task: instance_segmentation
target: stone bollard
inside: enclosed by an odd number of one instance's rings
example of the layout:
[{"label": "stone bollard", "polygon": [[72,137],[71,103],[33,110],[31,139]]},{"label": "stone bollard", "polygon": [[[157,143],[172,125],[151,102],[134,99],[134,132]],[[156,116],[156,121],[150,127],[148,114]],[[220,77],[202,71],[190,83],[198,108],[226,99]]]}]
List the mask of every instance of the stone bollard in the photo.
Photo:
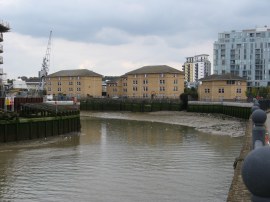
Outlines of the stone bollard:
[{"label": "stone bollard", "polygon": [[256,110],[261,108],[258,106],[254,106],[256,105],[252,106],[251,111],[252,113]]},{"label": "stone bollard", "polygon": [[[253,147],[251,148],[255,149],[258,148],[260,146],[264,146],[265,144],[265,140],[266,128],[265,130],[264,124],[267,118],[267,116],[266,112],[260,109],[256,109],[258,110],[253,111],[252,116],[252,120],[254,124],[254,126],[252,130],[252,137]],[[256,147],[257,145],[258,147]]]},{"label": "stone bollard", "polygon": [[264,124],[267,118],[267,113],[254,104],[252,108],[252,120],[254,124],[252,131],[252,143],[253,149],[245,158],[242,168],[242,177],[245,184],[249,190],[252,194],[252,202],[263,202],[270,201],[270,171],[269,173],[270,167],[270,147],[265,147],[265,140],[266,130]]},{"label": "stone bollard", "polygon": [[242,169],[242,177],[245,184],[251,193],[253,194],[252,199],[253,202],[263,202],[270,201],[270,171],[269,173],[270,167],[270,147],[261,147],[259,148],[254,150],[249,153],[246,157],[243,164]]}]

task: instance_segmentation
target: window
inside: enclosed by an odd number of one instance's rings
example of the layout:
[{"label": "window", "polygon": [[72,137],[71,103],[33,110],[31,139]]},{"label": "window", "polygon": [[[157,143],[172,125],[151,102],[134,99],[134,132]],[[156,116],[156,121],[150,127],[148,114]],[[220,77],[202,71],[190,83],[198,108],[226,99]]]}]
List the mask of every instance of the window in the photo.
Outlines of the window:
[{"label": "window", "polygon": [[77,81],[77,85],[81,85],[81,82],[79,81]]},{"label": "window", "polygon": [[69,88],[69,91],[73,91],[73,88]]},{"label": "window", "polygon": [[133,83],[134,85],[139,83],[138,82],[137,80],[133,80]]},{"label": "window", "polygon": [[147,96],[149,95],[144,93],[143,96],[145,98],[149,97]]},{"label": "window", "polygon": [[137,91],[137,87],[133,87],[133,91]]},{"label": "window", "polygon": [[238,88],[236,91],[236,93],[241,93],[241,88]]},{"label": "window", "polygon": [[143,91],[148,91],[148,87],[146,86],[144,86],[143,89]]},{"label": "window", "polygon": [[178,79],[174,80],[174,84],[178,84],[178,80],[176,80]]},{"label": "window", "polygon": [[165,84],[165,80],[160,80],[160,84]]},{"label": "window", "polygon": [[81,91],[81,89],[79,88],[77,88],[77,91]]},{"label": "window", "polygon": [[235,83],[235,81],[233,80],[227,80],[227,84],[230,85],[234,85]]},{"label": "window", "polygon": [[70,80],[69,85],[73,85],[73,82],[71,81]]},{"label": "window", "polygon": [[210,89],[205,89],[205,93],[210,93]]},{"label": "window", "polygon": [[178,87],[176,86],[175,85],[173,91],[178,91]]},{"label": "window", "polygon": [[58,82],[58,85],[61,85],[61,82]]},{"label": "window", "polygon": [[148,80],[143,80],[143,84],[148,84]]},{"label": "window", "polygon": [[161,86],[160,89],[160,91],[165,91],[165,87],[163,86]]},{"label": "window", "polygon": [[219,88],[219,93],[224,93],[224,88]]},{"label": "window", "polygon": [[58,92],[61,92],[61,88],[58,88]]},{"label": "window", "polygon": [[49,86],[48,91],[51,91],[51,88]]}]

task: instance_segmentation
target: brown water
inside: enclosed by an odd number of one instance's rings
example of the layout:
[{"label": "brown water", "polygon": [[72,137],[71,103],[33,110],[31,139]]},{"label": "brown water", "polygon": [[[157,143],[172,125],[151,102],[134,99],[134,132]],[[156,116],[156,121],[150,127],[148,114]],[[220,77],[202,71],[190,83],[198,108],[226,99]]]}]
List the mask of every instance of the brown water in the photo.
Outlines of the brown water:
[{"label": "brown water", "polygon": [[82,118],[82,133],[48,139],[6,144],[0,146],[0,201],[58,201],[131,202],[136,201],[148,202],[181,201],[226,201],[233,174],[233,161],[239,155],[243,138],[239,137],[235,138],[200,133],[192,128],[159,123],[91,118]]}]

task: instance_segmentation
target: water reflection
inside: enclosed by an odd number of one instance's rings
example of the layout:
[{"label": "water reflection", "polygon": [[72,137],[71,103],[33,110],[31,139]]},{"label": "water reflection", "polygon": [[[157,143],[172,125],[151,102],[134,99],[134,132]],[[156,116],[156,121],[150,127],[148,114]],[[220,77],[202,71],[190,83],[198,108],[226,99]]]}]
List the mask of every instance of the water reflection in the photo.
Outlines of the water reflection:
[{"label": "water reflection", "polygon": [[81,118],[82,130],[80,135],[69,135],[62,137],[57,137],[47,140],[30,141],[23,143],[6,144],[0,147],[0,200],[5,201],[115,201],[196,201],[225,201],[232,178],[233,171],[232,164],[235,157],[239,154],[242,138],[234,138],[200,133],[192,128],[160,123],[89,118]]}]

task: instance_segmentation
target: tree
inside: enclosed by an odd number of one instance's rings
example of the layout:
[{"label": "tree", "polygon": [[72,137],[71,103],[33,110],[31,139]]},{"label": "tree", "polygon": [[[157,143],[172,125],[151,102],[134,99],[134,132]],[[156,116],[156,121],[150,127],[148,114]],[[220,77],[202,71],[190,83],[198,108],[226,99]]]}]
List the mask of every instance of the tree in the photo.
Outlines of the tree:
[{"label": "tree", "polygon": [[250,90],[246,92],[246,96],[249,97],[257,98],[256,97],[270,98],[270,88],[268,87],[251,87],[251,89]]},{"label": "tree", "polygon": [[186,88],[184,89],[184,93],[188,95],[191,99],[196,100],[198,100],[198,93],[196,88],[192,87],[193,88]]}]

